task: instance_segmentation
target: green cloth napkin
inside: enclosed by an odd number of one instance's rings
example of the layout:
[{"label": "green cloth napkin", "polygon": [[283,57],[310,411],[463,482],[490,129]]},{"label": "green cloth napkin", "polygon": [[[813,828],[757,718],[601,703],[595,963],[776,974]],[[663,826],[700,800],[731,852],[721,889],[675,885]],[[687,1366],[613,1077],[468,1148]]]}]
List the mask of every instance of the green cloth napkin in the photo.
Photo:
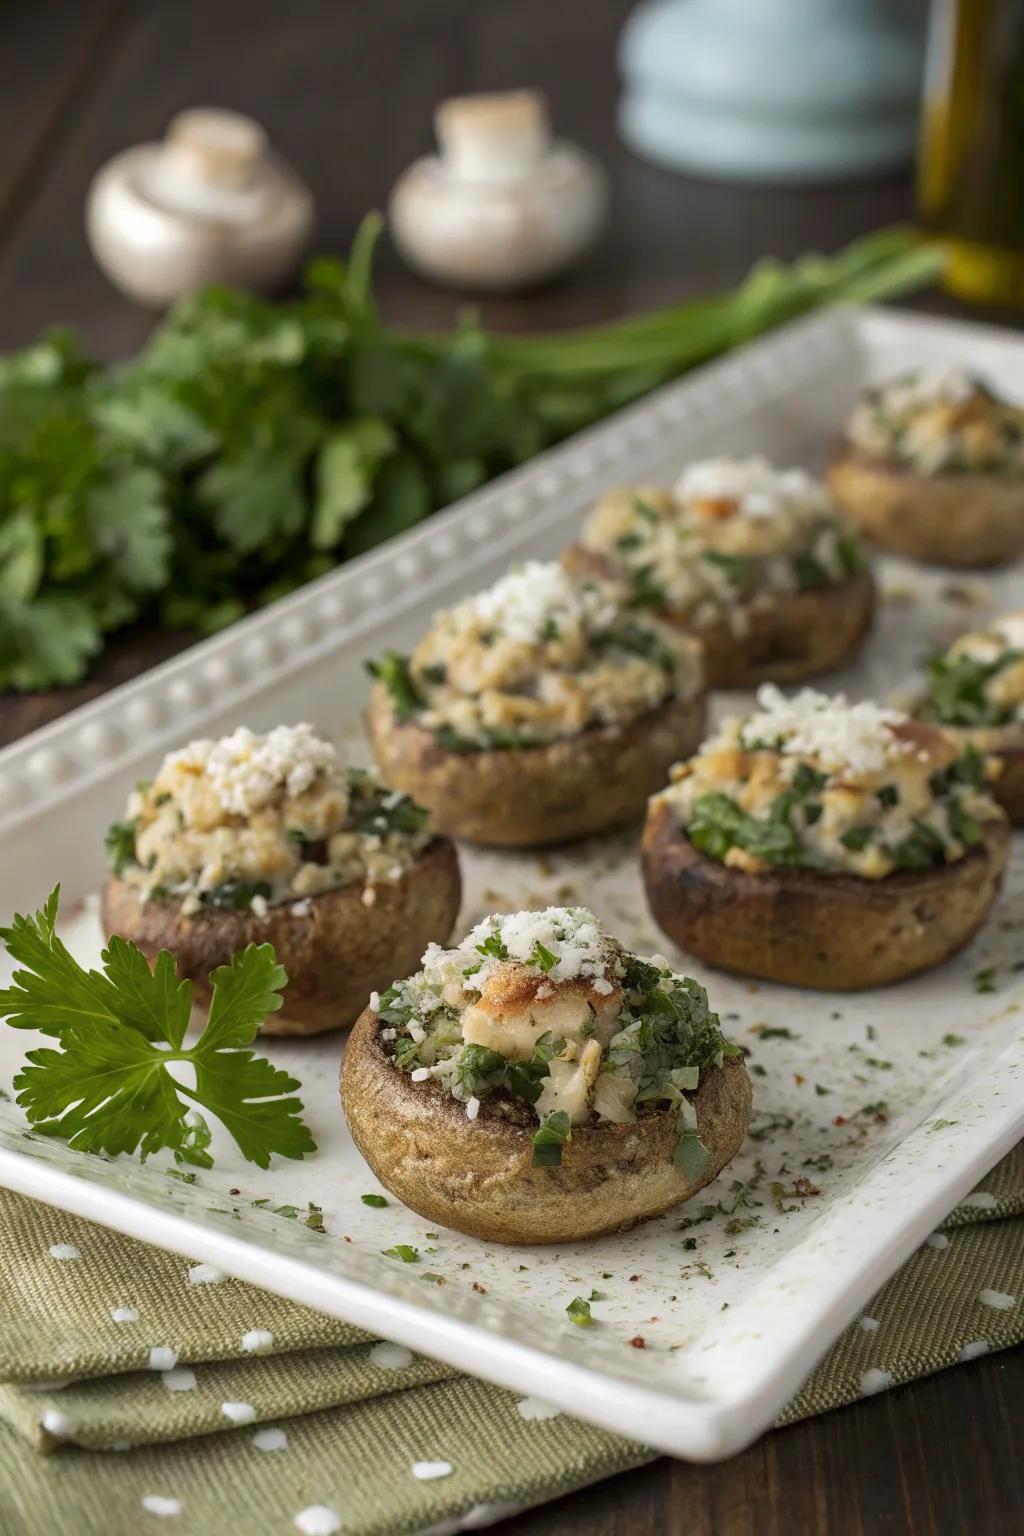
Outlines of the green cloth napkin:
[{"label": "green cloth napkin", "polygon": [[[354,1533],[359,1536],[480,1529],[504,1515],[654,1458],[652,1450],[559,1414],[543,1403],[483,1383],[247,1285],[11,1193],[0,1194],[0,1530],[7,1536],[52,1536],[53,1531],[128,1536],[158,1528],[195,1536]],[[778,1421],[787,1423],[1024,1339],[1024,1143],[1000,1164],[873,1300],[863,1316],[845,1332]]]}]

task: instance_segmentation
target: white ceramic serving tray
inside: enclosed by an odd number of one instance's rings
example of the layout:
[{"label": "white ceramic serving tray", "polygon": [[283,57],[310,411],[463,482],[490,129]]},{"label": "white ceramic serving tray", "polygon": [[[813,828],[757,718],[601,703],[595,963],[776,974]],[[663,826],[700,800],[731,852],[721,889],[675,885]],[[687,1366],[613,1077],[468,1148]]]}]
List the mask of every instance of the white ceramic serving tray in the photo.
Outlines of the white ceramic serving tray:
[{"label": "white ceramic serving tray", "polygon": [[[750,985],[695,966],[729,1032],[750,1049],[757,1097],[752,1138],[730,1171],[690,1206],[621,1236],[565,1249],[497,1249],[428,1225],[403,1207],[366,1208],[359,1196],[378,1187],[349,1141],[336,1097],[341,1039],[278,1043],[267,1052],[298,1075],[319,1151],[314,1159],[258,1172],[217,1142],[217,1167],[189,1187],[168,1176],[163,1156],[147,1165],[93,1158],[29,1133],[13,1103],[0,1104],[0,1182],[50,1204],[197,1259],[673,1454],[703,1460],[732,1454],[767,1427],[842,1328],[1024,1131],[1024,947],[1024,864],[1018,848],[1000,904],[983,933],[958,960],[911,984],[850,998]],[[0,915],[30,908],[62,881],[69,942],[83,958],[99,955],[94,893],[103,877],[102,835],[136,777],[150,775],[167,749],[194,736],[306,719],[340,734],[358,732],[366,656],[412,643],[432,611],[488,581],[518,557],[556,555],[605,486],[641,478],[668,483],[691,457],[762,450],[781,462],[820,467],[858,390],[916,363],[953,362],[988,373],[1012,394],[1024,397],[1024,347],[1018,337],[976,327],[869,309],[809,319],[667,388],[400,539],[0,753]],[[635,949],[667,948],[645,913],[631,833],[542,857],[463,853],[467,892],[463,927],[494,907],[585,901]],[[991,611],[1024,601],[1024,579],[1010,572],[979,582],[884,561],[879,572],[884,596],[876,629],[857,665],[834,680],[856,695],[891,693],[932,648]],[[32,1037],[0,1029],[0,1082],[8,1086]],[[273,1205],[321,1206],[326,1235],[271,1211]],[[595,1290],[591,1328],[570,1324],[566,1304]],[[406,1265],[381,1253],[399,1242],[418,1248],[419,1262]],[[709,1219],[684,1224],[713,1201],[722,1205]]]}]

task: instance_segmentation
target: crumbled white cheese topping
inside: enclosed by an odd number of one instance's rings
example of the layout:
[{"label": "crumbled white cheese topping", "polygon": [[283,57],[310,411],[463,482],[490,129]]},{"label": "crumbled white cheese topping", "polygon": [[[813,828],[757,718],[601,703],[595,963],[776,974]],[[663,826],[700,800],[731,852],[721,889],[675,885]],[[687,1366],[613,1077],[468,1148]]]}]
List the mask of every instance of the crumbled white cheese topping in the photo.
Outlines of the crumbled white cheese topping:
[{"label": "crumbled white cheese topping", "polygon": [[[500,940],[510,960],[525,964],[535,963],[539,945],[556,957],[547,972],[550,981],[556,983],[604,977],[612,964],[614,953],[594,914],[586,908],[551,907],[540,911],[523,911],[505,916],[491,915],[477,925],[459,947],[459,952],[478,957],[482,945],[493,936]],[[469,979],[474,989],[479,989],[488,966]]]},{"label": "crumbled white cheese topping", "polygon": [[685,468],[674,488],[675,497],[684,503],[722,499],[735,502],[741,515],[753,518],[771,518],[787,506],[795,504],[827,505],[827,495],[821,483],[802,469],[778,469],[760,454],[741,459],[723,457],[695,462]]},{"label": "crumbled white cheese topping", "polygon": [[851,705],[842,694],[830,696],[806,688],[788,699],[774,684],[763,684],[757,694],[758,709],[742,723],[741,744],[749,750],[761,744],[789,756],[812,757],[828,772],[850,769],[857,773],[870,773],[879,770],[906,748],[892,733],[892,728],[907,721],[906,714],[866,701]]},{"label": "crumbled white cheese topping", "polygon": [[977,381],[960,368],[932,366],[922,368],[912,373],[890,381],[878,393],[878,399],[885,409],[900,414],[912,412],[934,404],[960,404],[970,398],[977,388]]},{"label": "crumbled white cheese topping", "polygon": [[74,1244],[56,1243],[49,1246],[48,1252],[52,1258],[62,1261],[73,1261],[81,1258],[80,1250]]},{"label": "crumbled white cheese topping", "polygon": [[253,1422],[256,1417],[256,1410],[251,1404],[244,1402],[225,1401],[220,1404],[221,1414],[235,1424],[242,1425]]},{"label": "crumbled white cheese topping", "polygon": [[1008,649],[1019,650],[1024,650],[1024,612],[1017,611],[1005,615],[995,621],[992,626],[992,630],[1004,639]]},{"label": "crumbled white cheese topping", "polygon": [[316,736],[311,725],[303,723],[295,726],[278,726],[262,737],[244,726],[218,741],[201,738],[166,758],[163,767],[179,766],[194,771],[205,771],[221,805],[229,813],[249,817],[282,793],[295,798],[306,791],[320,772],[337,767],[336,747]]},{"label": "crumbled white cheese topping", "polygon": [[511,641],[531,644],[541,639],[547,624],[576,625],[585,630],[604,630],[614,622],[616,610],[612,601],[595,588],[575,582],[558,563],[530,561],[509,573],[492,586],[471,598],[467,606],[482,621],[497,628]]},{"label": "crumbled white cheese topping", "polygon": [[112,1320],[121,1323],[132,1323],[138,1321],[139,1317],[139,1313],[137,1309],[132,1306],[119,1306],[112,1309],[110,1313]]}]

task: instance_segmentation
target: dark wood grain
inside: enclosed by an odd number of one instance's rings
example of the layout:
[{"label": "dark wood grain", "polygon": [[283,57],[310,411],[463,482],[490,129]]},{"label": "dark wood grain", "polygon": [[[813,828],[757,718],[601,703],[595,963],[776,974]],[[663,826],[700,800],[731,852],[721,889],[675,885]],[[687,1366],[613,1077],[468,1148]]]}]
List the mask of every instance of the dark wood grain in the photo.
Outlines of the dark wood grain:
[{"label": "dark wood grain", "polygon": [[497,1530],[512,1536],[768,1536],[1002,1536],[1021,1530],[1024,1495],[1019,1429],[1024,1420],[1024,1358],[1016,1351],[937,1375],[769,1435],[740,1456],[715,1466],[697,1467],[665,1459],[505,1522]]},{"label": "dark wood grain", "polygon": [[[80,215],[89,180],[103,159],[130,142],[159,135],[175,110],[212,101],[252,112],[312,183],[319,209],[318,248],[343,251],[366,208],[382,205],[398,171],[429,144],[431,106],[444,94],[530,83],[547,91],[559,129],[601,156],[611,175],[615,218],[581,270],[524,298],[487,300],[481,307],[487,325],[530,331],[592,321],[734,283],[764,253],[788,258],[808,248],[828,249],[911,212],[910,177],[802,190],[747,188],[672,176],[635,160],[615,139],[615,41],[631,0],[375,0],[8,0],[3,9],[4,92],[0,94],[0,350],[23,344],[55,320],[74,323],[101,357],[121,356],[144,340],[154,317],[122,300],[93,268]],[[664,1460],[509,1521],[501,1529],[518,1536],[903,1536],[989,1536],[1022,1529],[1021,1426],[1024,1422],[1024,1351],[971,1364],[772,1435],[721,1467],[693,1467]],[[188,644],[190,637],[128,633],[116,639],[86,684],[58,694],[0,699],[0,742],[11,740]],[[410,275],[385,246],[378,267],[378,291],[386,315],[406,323],[446,327],[469,296],[433,289]],[[933,295],[923,303],[948,311],[955,306]]]}]

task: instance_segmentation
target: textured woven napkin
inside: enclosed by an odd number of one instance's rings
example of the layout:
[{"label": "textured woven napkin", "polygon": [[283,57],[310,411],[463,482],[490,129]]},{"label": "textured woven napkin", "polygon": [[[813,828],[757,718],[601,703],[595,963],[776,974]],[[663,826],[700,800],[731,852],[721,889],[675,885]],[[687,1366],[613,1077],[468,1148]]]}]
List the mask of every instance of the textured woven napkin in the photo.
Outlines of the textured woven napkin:
[{"label": "textured woven napkin", "polygon": [[[294,1531],[326,1536],[337,1530],[369,1536],[478,1529],[509,1513],[653,1458],[651,1450],[556,1413],[544,1404],[473,1380],[267,1293],[15,1195],[0,1192],[0,1530],[7,1536],[50,1536],[54,1530],[109,1536],[135,1536],[149,1528],[211,1536],[237,1531],[253,1536]],[[1024,1341],[1024,1143],[962,1204],[846,1331],[779,1420],[784,1424],[986,1352]]]}]

